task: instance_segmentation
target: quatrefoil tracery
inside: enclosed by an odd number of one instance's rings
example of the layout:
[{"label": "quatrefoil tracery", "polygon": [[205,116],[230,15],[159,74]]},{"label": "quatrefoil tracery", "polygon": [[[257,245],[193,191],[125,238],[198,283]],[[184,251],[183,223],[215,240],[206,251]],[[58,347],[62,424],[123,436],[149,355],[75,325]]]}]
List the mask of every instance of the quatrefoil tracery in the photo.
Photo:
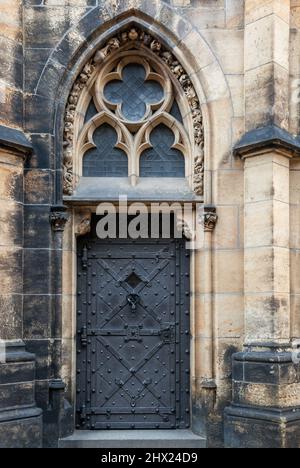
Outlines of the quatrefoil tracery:
[{"label": "quatrefoil tracery", "polygon": [[95,83],[95,96],[98,109],[106,109],[110,111],[120,120],[126,125],[129,130],[135,132],[152,116],[159,112],[169,112],[171,108],[173,100],[173,93],[171,80],[163,68],[150,60],[145,60],[141,51],[124,51],[119,57],[109,61],[102,69]]},{"label": "quatrefoil tracery", "polygon": [[[163,66],[150,58],[145,60],[142,51],[131,51],[123,51],[118,57],[114,57],[106,63],[98,73],[91,89],[92,100],[98,113],[87,121],[79,135],[77,150],[79,154],[77,173],[79,177],[83,175],[83,164],[85,155],[96,146],[94,136],[96,129],[105,124],[110,125],[117,133],[117,142],[115,147],[124,151],[128,157],[128,176],[132,177],[132,184],[136,183],[136,178],[140,176],[140,158],[144,151],[153,147],[151,134],[159,125],[167,127],[174,134],[174,139],[166,156],[166,167],[170,167],[168,161],[173,153],[178,160],[180,152],[184,158],[185,174],[179,169],[180,176],[185,176],[191,180],[192,174],[192,146],[183,124],[170,114],[173,104],[177,102],[176,93],[173,83]],[[176,177],[175,172],[171,172],[164,177]],[[86,110],[90,104],[86,99]]]},{"label": "quatrefoil tracery", "polygon": [[118,67],[118,71],[107,76],[108,81],[104,88],[104,98],[108,107],[116,111],[116,115],[120,118],[132,122],[138,122],[147,119],[150,115],[152,111],[158,109],[162,104],[164,100],[164,90],[160,83],[160,78],[158,74],[151,73],[149,65],[144,66],[135,63],[129,64],[124,67],[121,62]]},{"label": "quatrefoil tracery", "polygon": [[[145,135],[144,128],[148,121],[156,117],[160,119],[162,113],[175,117],[177,122],[184,125],[180,128],[187,136],[187,143],[181,138],[185,146],[184,151],[184,156],[186,160],[186,176],[190,186],[198,196],[203,196],[204,182],[204,131],[200,101],[193,83],[185,68],[171,50],[141,27],[121,31],[113,37],[109,38],[104,47],[96,52],[94,56],[85,64],[77,78],[70,93],[65,111],[64,132],[63,160],[64,168],[63,178],[65,195],[72,196],[82,174],[82,161],[85,154],[83,150],[85,146],[96,147],[86,127],[88,125],[95,130],[95,123],[94,118],[105,112],[115,119],[115,124],[111,126],[116,130],[119,138],[119,144],[127,144],[126,137],[127,132],[131,142],[126,153],[130,161],[132,154],[136,160],[139,156],[135,153],[137,136],[141,131]],[[138,123],[123,120],[117,116],[117,112],[105,100],[103,87],[109,74],[117,71],[118,63],[125,60],[129,63],[139,63],[143,61],[149,64],[151,72],[161,77],[164,91],[164,101],[158,110],[152,104],[151,115]],[[167,126],[173,130],[176,129],[170,121]]]}]

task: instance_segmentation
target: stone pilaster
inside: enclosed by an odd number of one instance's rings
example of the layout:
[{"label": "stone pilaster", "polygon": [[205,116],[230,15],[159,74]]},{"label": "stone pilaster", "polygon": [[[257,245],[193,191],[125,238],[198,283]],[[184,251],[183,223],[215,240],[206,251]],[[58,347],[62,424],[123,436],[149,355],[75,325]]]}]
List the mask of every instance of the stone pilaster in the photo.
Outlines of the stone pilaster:
[{"label": "stone pilaster", "polygon": [[1,344],[0,361],[0,447],[40,447],[42,431],[41,412],[35,405],[35,355],[26,352],[23,340],[23,206],[23,172],[25,157],[31,150],[30,144],[21,132],[0,126],[0,201],[1,205],[0,224],[0,280],[1,284],[0,305],[0,340]]},{"label": "stone pilaster", "polygon": [[50,268],[51,274],[51,289],[53,309],[52,322],[52,339],[55,338],[56,344],[55,352],[51,356],[51,373],[52,377],[48,382],[49,399],[47,408],[44,411],[44,447],[51,448],[57,448],[58,440],[70,434],[74,427],[72,423],[73,409],[66,399],[65,391],[66,385],[62,378],[62,368],[64,360],[62,343],[63,341],[62,319],[61,315],[62,305],[62,296],[63,248],[63,235],[66,224],[69,218],[69,214],[65,205],[55,205],[50,207],[49,222],[49,227],[52,231],[51,240],[51,264]]},{"label": "stone pilaster", "polygon": [[236,149],[236,153],[245,160],[245,209],[244,213],[245,235],[244,277],[245,281],[245,352],[233,355],[233,405],[225,410],[225,443],[227,447],[244,447],[285,448],[300,447],[300,413],[297,409],[300,405],[300,386],[299,367],[293,360],[290,331],[290,269],[289,230],[289,172],[290,158],[300,153],[300,147],[297,140],[284,130],[272,126],[266,128],[252,131],[244,137]]},{"label": "stone pilaster", "polygon": [[289,116],[289,50],[290,28],[290,0],[271,0],[264,2],[257,0],[245,0],[245,87],[246,131],[272,124],[288,130]]}]

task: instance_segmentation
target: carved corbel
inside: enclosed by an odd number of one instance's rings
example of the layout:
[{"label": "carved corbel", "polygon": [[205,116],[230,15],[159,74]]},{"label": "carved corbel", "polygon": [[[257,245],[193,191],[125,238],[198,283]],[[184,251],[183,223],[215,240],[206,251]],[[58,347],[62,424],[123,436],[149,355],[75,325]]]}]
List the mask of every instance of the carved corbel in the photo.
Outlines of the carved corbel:
[{"label": "carved corbel", "polygon": [[200,223],[203,227],[205,232],[213,232],[215,228],[218,218],[218,216],[216,212],[217,211],[215,206],[208,205],[201,209],[200,219]]},{"label": "carved corbel", "polygon": [[75,212],[75,235],[79,237],[83,236],[91,232],[91,219],[92,215],[91,210],[87,209]]},{"label": "carved corbel", "polygon": [[183,213],[177,213],[176,216],[176,225],[178,233],[182,233],[185,238],[190,241],[194,240],[195,236],[195,232],[193,228],[193,224],[192,217],[190,216],[184,216]]},{"label": "carved corbel", "polygon": [[53,206],[52,208],[51,206],[50,221],[51,225],[54,232],[63,232],[65,228],[65,226],[69,218],[69,216],[67,212],[67,207],[63,206]]}]

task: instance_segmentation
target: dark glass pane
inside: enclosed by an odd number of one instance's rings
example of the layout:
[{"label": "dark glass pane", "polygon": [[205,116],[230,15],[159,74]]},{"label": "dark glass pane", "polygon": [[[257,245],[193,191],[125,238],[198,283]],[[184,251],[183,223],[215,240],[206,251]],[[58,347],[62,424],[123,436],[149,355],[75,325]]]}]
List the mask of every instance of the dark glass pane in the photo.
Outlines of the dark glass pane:
[{"label": "dark glass pane", "polygon": [[95,106],[93,98],[92,98],[90,102],[89,106],[86,113],[85,119],[85,123],[86,123],[96,115],[98,114],[98,112]]},{"label": "dark glass pane", "polygon": [[177,120],[182,124],[183,124],[183,118],[180,109],[176,100],[174,100],[174,102],[170,111],[170,114]]},{"label": "dark glass pane", "polygon": [[125,119],[132,122],[140,121],[144,118],[146,111],[146,104],[152,104],[160,102],[164,95],[163,90],[160,84],[154,81],[145,81],[146,75],[144,67],[138,64],[129,64],[123,70],[123,81],[113,81],[107,84],[104,90],[105,97],[109,102],[122,105],[122,113]]},{"label": "dark glass pane", "polygon": [[140,177],[185,177],[185,162],[183,154],[179,150],[171,148],[174,142],[174,135],[172,131],[164,125],[161,124],[153,130],[150,140],[153,147],[148,149],[141,155],[140,164]]},{"label": "dark glass pane", "polygon": [[96,130],[93,136],[96,148],[87,151],[83,159],[83,177],[128,177],[128,159],[125,152],[115,147],[117,140],[117,133],[113,128],[106,124],[104,124]]}]

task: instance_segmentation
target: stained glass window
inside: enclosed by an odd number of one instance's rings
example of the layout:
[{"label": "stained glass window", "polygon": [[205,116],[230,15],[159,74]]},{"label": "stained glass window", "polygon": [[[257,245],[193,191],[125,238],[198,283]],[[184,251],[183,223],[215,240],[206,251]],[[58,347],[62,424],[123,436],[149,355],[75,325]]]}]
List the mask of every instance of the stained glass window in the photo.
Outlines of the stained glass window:
[{"label": "stained glass window", "polygon": [[185,177],[185,161],[182,152],[176,149],[172,148],[175,138],[173,133],[169,128],[162,124],[160,124],[152,131],[150,139],[152,147],[148,149],[141,155],[140,162],[140,177],[171,177],[180,178]]},{"label": "stained glass window", "polygon": [[107,100],[112,103],[121,105],[121,112],[125,119],[131,122],[136,122],[141,120],[145,117],[146,111],[146,104],[155,104],[160,102],[164,96],[163,89],[159,83],[151,80],[146,81],[146,70],[142,65],[136,64],[128,64],[123,70],[122,75],[123,81],[113,81],[107,84],[104,90],[104,95]]},{"label": "stained glass window", "polygon": [[83,176],[88,177],[128,177],[128,159],[125,152],[115,147],[117,143],[117,133],[112,127],[107,124],[104,124],[95,131],[93,137],[96,148],[87,151],[83,160]]}]

